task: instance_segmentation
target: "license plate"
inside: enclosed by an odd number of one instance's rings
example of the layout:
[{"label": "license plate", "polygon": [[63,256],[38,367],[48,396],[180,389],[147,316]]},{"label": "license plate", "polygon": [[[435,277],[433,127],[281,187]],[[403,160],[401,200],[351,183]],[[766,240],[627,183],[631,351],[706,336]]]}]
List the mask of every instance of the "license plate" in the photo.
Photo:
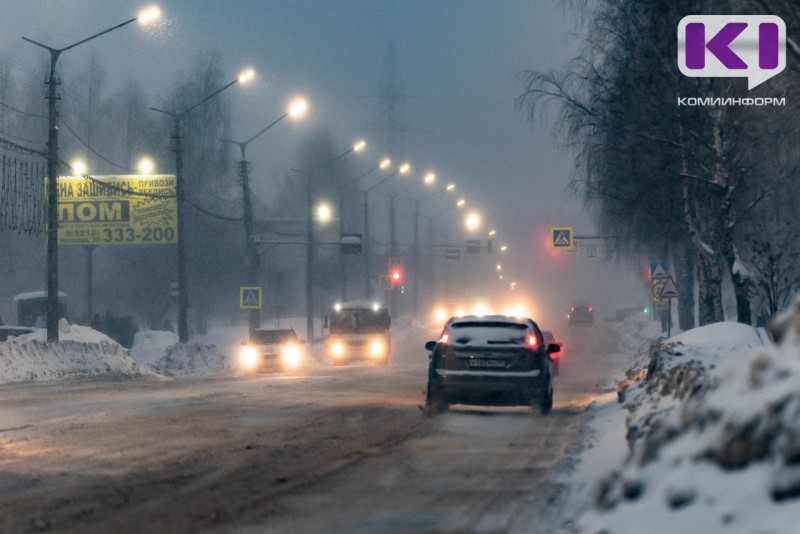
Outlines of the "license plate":
[{"label": "license plate", "polygon": [[486,359],[469,359],[469,367],[482,367],[503,368],[506,366],[506,362],[504,360]]}]

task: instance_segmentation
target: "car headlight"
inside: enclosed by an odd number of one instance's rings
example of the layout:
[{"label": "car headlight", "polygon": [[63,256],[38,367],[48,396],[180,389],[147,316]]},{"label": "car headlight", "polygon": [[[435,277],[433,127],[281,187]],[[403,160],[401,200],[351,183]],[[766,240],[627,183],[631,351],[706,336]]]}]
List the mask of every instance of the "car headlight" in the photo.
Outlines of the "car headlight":
[{"label": "car headlight", "polygon": [[342,341],[335,341],[330,344],[329,350],[332,356],[337,357],[342,357],[345,353],[346,347]]},{"label": "car headlight", "polygon": [[259,352],[255,347],[249,346],[245,346],[242,350],[240,354],[240,363],[243,368],[249,370],[256,368],[260,361],[260,356]]},{"label": "car headlight", "polygon": [[302,356],[300,348],[294,344],[289,344],[283,348],[281,356],[283,364],[287,367],[293,369],[299,367],[302,363]]},{"label": "car headlight", "polygon": [[369,354],[373,357],[382,357],[386,351],[385,343],[381,340],[376,339],[371,341],[369,345]]}]

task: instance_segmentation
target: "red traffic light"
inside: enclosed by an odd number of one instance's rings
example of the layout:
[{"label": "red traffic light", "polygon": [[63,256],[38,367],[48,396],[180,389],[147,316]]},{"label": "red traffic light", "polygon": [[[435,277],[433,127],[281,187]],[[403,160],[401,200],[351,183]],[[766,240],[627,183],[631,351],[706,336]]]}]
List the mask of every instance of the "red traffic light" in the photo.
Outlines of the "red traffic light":
[{"label": "red traffic light", "polygon": [[402,260],[398,258],[390,258],[389,264],[388,275],[390,281],[393,286],[397,286],[403,283],[404,276]]}]

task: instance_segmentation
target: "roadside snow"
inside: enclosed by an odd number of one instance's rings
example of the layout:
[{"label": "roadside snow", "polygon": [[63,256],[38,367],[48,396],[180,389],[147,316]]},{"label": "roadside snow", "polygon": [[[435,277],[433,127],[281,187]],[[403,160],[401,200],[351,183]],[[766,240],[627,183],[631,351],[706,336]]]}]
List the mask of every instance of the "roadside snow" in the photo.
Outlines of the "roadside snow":
[{"label": "roadside snow", "polygon": [[102,376],[109,377],[149,375],[150,371],[136,363],[130,355],[129,351],[105,335],[88,327],[68,324],[63,319],[59,325],[60,341],[56,343],[46,343],[46,330],[38,329],[33,333],[11,338],[5,342],[0,342],[0,383],[7,383],[29,381],[40,381],[91,376]]},{"label": "roadside snow", "polygon": [[[578,531],[619,533],[638,532],[797,532],[797,519],[800,507],[800,300],[795,300],[792,310],[776,321],[775,332],[784,340],[778,347],[771,346],[764,332],[738,323],[719,323],[688,331],[656,345],[651,352],[645,380],[628,388],[623,408],[629,411],[624,426],[620,424],[623,409],[607,406],[597,409],[594,446],[584,451],[577,472],[590,473],[592,463],[600,466],[605,458],[618,467],[604,477],[594,490],[593,505],[576,522]],[[625,459],[613,458],[609,452],[627,438]]]}]

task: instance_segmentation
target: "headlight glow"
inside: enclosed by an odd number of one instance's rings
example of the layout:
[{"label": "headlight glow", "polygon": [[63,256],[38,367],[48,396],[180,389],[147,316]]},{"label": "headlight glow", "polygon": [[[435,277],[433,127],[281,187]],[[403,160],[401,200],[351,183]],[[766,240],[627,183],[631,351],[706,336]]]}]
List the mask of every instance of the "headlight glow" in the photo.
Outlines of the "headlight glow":
[{"label": "headlight glow", "polygon": [[369,354],[374,357],[380,357],[384,355],[386,348],[382,340],[375,339],[370,342],[369,347]]},{"label": "headlight glow", "polygon": [[258,351],[255,347],[249,346],[245,346],[242,350],[240,356],[240,363],[244,369],[251,370],[256,368],[260,360],[260,356]]},{"label": "headlight glow", "polygon": [[340,357],[344,355],[345,351],[345,346],[343,342],[339,341],[333,341],[330,346],[330,353],[335,357]]},{"label": "headlight glow", "polygon": [[444,323],[447,319],[447,313],[445,309],[443,308],[437,308],[434,312],[434,320],[438,323]]},{"label": "headlight glow", "polygon": [[283,364],[287,367],[293,369],[299,367],[302,363],[302,356],[300,348],[294,344],[289,344],[283,348],[281,356]]}]

